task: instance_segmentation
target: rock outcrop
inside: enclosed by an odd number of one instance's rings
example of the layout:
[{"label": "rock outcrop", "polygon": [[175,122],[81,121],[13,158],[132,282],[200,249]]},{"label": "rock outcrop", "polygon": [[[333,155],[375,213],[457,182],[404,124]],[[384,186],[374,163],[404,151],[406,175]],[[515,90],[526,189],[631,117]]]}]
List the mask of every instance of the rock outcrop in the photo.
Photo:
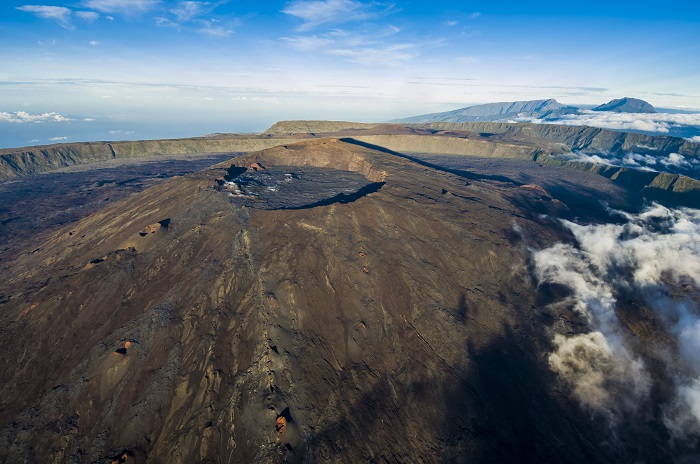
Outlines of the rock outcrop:
[{"label": "rock outcrop", "polygon": [[282,136],[286,135],[313,134],[317,132],[319,127],[323,129],[320,132],[326,133],[350,130],[362,130],[375,128],[381,124],[377,123],[363,123],[343,121],[313,120],[292,120],[288,121],[281,121],[276,123],[263,133],[266,135],[277,135]]},{"label": "rock outcrop", "polygon": [[111,142],[92,142],[59,144],[43,146],[0,150],[0,181],[24,175],[49,171],[69,166],[119,158],[129,158],[156,155],[169,155],[252,152],[285,143],[295,143],[299,138],[279,138],[256,135],[218,135],[220,136],[182,139]]}]

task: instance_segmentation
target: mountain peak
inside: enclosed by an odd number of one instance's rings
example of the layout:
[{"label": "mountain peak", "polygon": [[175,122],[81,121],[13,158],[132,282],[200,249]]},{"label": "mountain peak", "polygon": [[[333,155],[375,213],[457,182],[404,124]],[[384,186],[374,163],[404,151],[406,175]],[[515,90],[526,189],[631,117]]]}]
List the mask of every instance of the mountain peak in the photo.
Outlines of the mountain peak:
[{"label": "mountain peak", "polygon": [[605,111],[623,113],[656,113],[655,107],[643,100],[630,97],[625,97],[620,99],[614,99],[609,102],[594,108],[593,111]]},{"label": "mountain peak", "polygon": [[500,120],[504,118],[515,117],[523,115],[538,117],[548,116],[554,113],[564,112],[565,113],[576,109],[563,105],[554,99],[542,99],[540,100],[534,100],[507,102],[501,102],[477,105],[458,109],[446,112],[423,115],[397,120],[396,122],[409,123],[442,122],[467,122],[490,121]]}]

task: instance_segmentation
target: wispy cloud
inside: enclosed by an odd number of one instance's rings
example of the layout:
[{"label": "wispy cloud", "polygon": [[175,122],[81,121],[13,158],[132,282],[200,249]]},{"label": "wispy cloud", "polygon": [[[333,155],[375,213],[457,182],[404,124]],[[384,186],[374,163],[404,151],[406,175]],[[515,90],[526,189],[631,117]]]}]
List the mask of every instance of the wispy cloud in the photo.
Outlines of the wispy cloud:
[{"label": "wispy cloud", "polygon": [[481,16],[481,13],[479,12],[473,12],[469,15],[469,19],[475,19]]},{"label": "wispy cloud", "polygon": [[225,38],[230,36],[234,33],[233,29],[226,26],[217,20],[202,20],[202,27],[198,30],[199,32],[214,38]]},{"label": "wispy cloud", "polygon": [[58,113],[54,112],[38,114],[33,114],[22,111],[16,112],[0,112],[0,122],[17,123],[29,123],[52,122],[68,122],[73,120]]},{"label": "wispy cloud", "polygon": [[392,66],[405,63],[419,55],[416,52],[416,45],[408,43],[406,44],[398,44],[356,48],[352,49],[331,49],[327,51],[328,54],[347,58],[350,61],[362,64],[371,65],[387,65]]},{"label": "wispy cloud", "polygon": [[449,27],[453,27],[458,25],[459,23],[458,21],[454,20],[449,20],[445,22],[445,25]]},{"label": "wispy cloud", "polygon": [[[236,96],[231,98],[232,101],[241,102],[250,102],[272,104],[278,104],[283,100],[278,97],[269,97],[247,96]],[[286,101],[290,101],[287,98]]]},{"label": "wispy cloud", "polygon": [[100,15],[97,13],[93,11],[78,11],[74,14],[79,18],[89,22],[93,22],[99,19]]},{"label": "wispy cloud", "polygon": [[296,0],[289,3],[281,12],[298,18],[304,21],[299,30],[309,30],[323,24],[339,24],[354,21],[368,20],[385,14],[394,8],[394,4],[380,3],[365,3],[354,0]]},{"label": "wispy cloud", "polygon": [[320,37],[316,35],[310,36],[285,37],[281,39],[296,50],[304,52],[314,52],[319,50],[334,43],[334,40],[328,37]]},{"label": "wispy cloud", "polygon": [[177,23],[165,17],[156,17],[154,18],[155,24],[156,26],[163,27],[171,27],[179,30],[181,28],[180,24]]},{"label": "wispy cloud", "polygon": [[149,10],[161,4],[161,0],[84,0],[83,5],[87,8],[99,11],[105,13],[109,13],[130,14],[144,12]]},{"label": "wispy cloud", "polygon": [[56,21],[58,24],[67,29],[74,29],[70,21],[72,14],[72,10],[64,7],[43,5],[24,5],[15,8],[18,10],[34,14],[36,16],[42,18]]},{"label": "wispy cloud", "polygon": [[333,56],[341,57],[348,61],[362,64],[373,65],[393,66],[399,64],[406,63],[418,55],[419,44],[397,40],[397,35],[401,32],[399,28],[390,25],[383,27],[379,30],[371,33],[366,30],[359,32],[337,29],[326,33],[307,36],[283,37],[281,40],[298,51],[320,53]]},{"label": "wispy cloud", "polygon": [[91,46],[95,47],[100,44],[99,43],[98,41],[93,40],[89,42],[89,46],[90,44]]},{"label": "wispy cloud", "polygon": [[478,58],[471,56],[464,56],[456,58],[456,62],[460,63],[461,64],[476,64],[481,62],[482,61]]},{"label": "wispy cloud", "polygon": [[[661,406],[662,419],[671,434],[678,436],[700,430],[700,361],[697,355],[700,350],[700,320],[696,296],[700,286],[700,210],[684,208],[674,210],[655,204],[639,214],[610,211],[624,220],[618,224],[583,225],[562,221],[576,239],[576,245],[559,244],[534,253],[535,268],[540,283],[555,283],[571,288],[572,295],[552,305],[573,308],[579,315],[585,329],[574,335],[561,331],[553,333],[553,351],[548,358],[550,366],[570,388],[583,406],[606,416],[614,423],[624,416],[649,413],[643,408]],[[666,379],[652,379],[640,357],[634,353],[630,323],[621,321],[617,315],[623,305],[633,305],[638,316],[650,320],[651,316],[641,316],[650,310],[659,325],[654,331],[665,327],[666,335],[655,338],[654,344],[644,343],[650,357],[663,361]],[[667,382],[673,387],[673,393],[649,402],[652,381]]]},{"label": "wispy cloud", "polygon": [[50,141],[64,141],[68,139],[68,137],[64,136],[59,136],[55,137],[49,138]]},{"label": "wispy cloud", "polygon": [[159,16],[155,18],[155,22],[156,26],[173,28],[179,31],[186,30],[196,31],[207,36],[220,39],[229,37],[235,32],[233,27],[238,21],[234,19],[229,19],[225,21],[213,18],[208,19],[203,17],[213,12],[221,3],[204,2],[194,1],[185,1],[177,4],[177,6],[169,10],[171,17],[165,16]]},{"label": "wispy cloud", "polygon": [[178,21],[188,21],[196,17],[209,13],[217,7],[210,2],[188,1],[180,3],[174,8],[169,11],[174,14]]}]

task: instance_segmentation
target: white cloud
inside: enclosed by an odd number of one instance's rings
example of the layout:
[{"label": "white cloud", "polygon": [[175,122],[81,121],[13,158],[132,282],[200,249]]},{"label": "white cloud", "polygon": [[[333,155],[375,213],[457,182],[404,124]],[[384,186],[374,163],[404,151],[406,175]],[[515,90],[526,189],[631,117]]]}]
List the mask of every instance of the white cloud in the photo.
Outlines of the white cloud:
[{"label": "white cloud", "polygon": [[298,29],[303,30],[308,30],[323,24],[337,24],[354,21],[371,19],[387,12],[393,8],[393,4],[388,4],[380,5],[376,3],[367,4],[354,0],[296,0],[289,3],[281,12],[302,19],[305,23]]},{"label": "white cloud", "polygon": [[83,5],[87,8],[99,11],[105,13],[113,13],[132,14],[136,12],[144,12],[149,10],[160,4],[162,0],[84,0]]},{"label": "white cloud", "polygon": [[565,115],[553,121],[526,117],[515,118],[518,122],[550,123],[554,122],[565,125],[581,125],[618,130],[634,130],[664,134],[668,133],[671,127],[686,126],[700,126],[700,113],[681,114],[667,113],[619,113],[584,110],[577,114]]},{"label": "white cloud", "polygon": [[700,143],[700,136],[695,136],[688,138],[689,141],[693,142]]},{"label": "white cloud", "polygon": [[460,57],[456,58],[456,61],[461,64],[474,64],[479,63],[482,61],[480,59],[475,57],[469,56],[462,56],[464,57]]},{"label": "white cloud", "polygon": [[93,22],[98,19],[99,19],[100,15],[98,13],[91,11],[77,11],[76,14],[77,17],[84,20],[89,22]]},{"label": "white cloud", "polygon": [[299,51],[306,52],[314,52],[327,46],[333,43],[334,41],[327,37],[320,37],[316,35],[311,36],[285,37],[281,38],[293,48]]},{"label": "white cloud", "polygon": [[215,7],[210,2],[188,1],[179,3],[175,8],[170,10],[176,17],[178,21],[188,21],[195,17],[211,12]]},{"label": "white cloud", "polygon": [[481,16],[481,13],[479,12],[474,12],[469,15],[469,19],[475,19]]},{"label": "white cloud", "polygon": [[455,20],[449,20],[445,22],[445,25],[449,27],[453,27],[459,24],[459,22]]},{"label": "white cloud", "polygon": [[165,27],[171,27],[175,28],[179,30],[180,26],[178,23],[176,23],[169,19],[164,17],[156,17],[155,20],[155,24],[156,26]]},{"label": "white cloud", "polygon": [[581,404],[607,416],[614,422],[619,416],[641,408],[649,393],[651,380],[639,358],[633,354],[628,339],[633,335],[617,316],[619,302],[616,295],[623,295],[636,306],[645,306],[654,312],[674,340],[670,345],[661,343],[646,346],[659,360],[666,360],[669,352],[677,348],[678,356],[666,368],[675,388],[675,396],[661,400],[665,423],[672,434],[682,435],[691,430],[700,431],[700,313],[695,296],[700,288],[700,210],[685,208],[671,209],[655,204],[638,214],[610,211],[625,220],[618,224],[583,225],[562,221],[575,237],[578,245],[558,244],[532,254],[539,283],[556,283],[571,288],[572,295],[554,305],[572,306],[582,317],[589,331],[577,335],[553,334],[553,351],[549,357],[549,365],[571,389]]},{"label": "white cloud", "polygon": [[560,155],[559,158],[569,161],[620,167],[629,167],[641,170],[659,172],[668,172],[674,174],[680,174],[690,176],[696,178],[700,178],[700,159],[693,157],[689,157],[676,153],[671,153],[666,156],[651,154],[642,154],[631,152],[616,154],[608,152],[598,152],[594,154],[579,152],[575,152],[567,154]]},{"label": "white cloud", "polygon": [[[555,349],[548,359],[550,368],[571,385],[575,396],[581,404],[598,412],[607,412],[613,410],[617,413],[632,410],[636,407],[636,400],[648,396],[651,381],[641,361],[632,357],[624,347],[612,347],[608,338],[599,331],[594,332],[567,337],[559,334],[555,334],[553,342]],[[623,389],[627,393],[622,403],[614,394]],[[608,419],[615,420],[615,414],[611,414]]]},{"label": "white cloud", "polygon": [[359,33],[338,29],[322,34],[306,36],[284,37],[280,39],[298,51],[318,53],[341,57],[348,61],[369,65],[392,66],[408,62],[418,55],[419,45],[411,43],[402,43],[392,39],[400,32],[399,28],[392,26],[384,27],[372,33],[365,31]]},{"label": "white cloud", "polygon": [[72,26],[70,22],[72,11],[68,8],[56,6],[38,5],[24,5],[15,8],[18,10],[34,14],[36,16],[41,18],[53,20],[59,23],[63,27],[67,29],[72,29]]},{"label": "white cloud", "polygon": [[220,25],[218,21],[214,20],[208,20],[206,21],[202,21],[203,26],[199,30],[199,32],[212,37],[217,38],[224,38],[228,37],[232,35],[234,31],[222,25]]},{"label": "white cloud", "polygon": [[277,97],[272,97],[242,96],[238,96],[230,98],[233,101],[250,102],[276,104],[282,102],[280,101],[286,101]]},{"label": "white cloud", "polygon": [[63,141],[68,139],[68,137],[62,136],[58,136],[60,137],[54,137],[48,139],[51,141]]},{"label": "white cloud", "polygon": [[99,43],[98,41],[92,40],[94,41],[90,41],[89,44],[90,45],[94,47],[98,45]]},{"label": "white cloud", "polygon": [[94,118],[84,118],[83,121],[88,122],[93,122],[97,120]]},{"label": "white cloud", "polygon": [[327,54],[345,57],[349,61],[367,65],[384,65],[393,66],[407,62],[419,55],[415,51],[416,46],[412,44],[392,44],[394,45],[378,46],[350,49],[331,49],[326,52]]},{"label": "white cloud", "polygon": [[0,122],[19,123],[29,123],[52,122],[68,122],[73,120],[58,113],[54,112],[38,114],[32,114],[22,111],[16,112],[0,112]]}]

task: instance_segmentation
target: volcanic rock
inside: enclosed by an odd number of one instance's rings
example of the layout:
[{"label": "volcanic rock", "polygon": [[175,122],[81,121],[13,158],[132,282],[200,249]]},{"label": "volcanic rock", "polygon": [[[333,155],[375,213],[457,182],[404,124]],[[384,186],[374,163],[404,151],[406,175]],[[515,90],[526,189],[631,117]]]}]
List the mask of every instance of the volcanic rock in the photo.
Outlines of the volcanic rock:
[{"label": "volcanic rock", "polygon": [[[613,442],[603,421],[582,410],[561,386],[543,356],[552,346],[547,330],[561,319],[542,309],[554,296],[538,288],[531,274],[530,252],[569,237],[553,218],[567,210],[541,186],[443,171],[394,154],[335,139],[318,139],[266,149],[181,178],[174,178],[112,204],[65,229],[10,264],[10,272],[0,283],[0,423],[0,462],[173,463],[208,462],[559,462],[566,463],[664,461],[672,446],[642,428],[618,430]],[[325,201],[298,208],[261,208],[243,205],[222,186],[251,171],[253,163],[293,175],[310,167],[331,175],[360,174],[374,189],[342,197],[325,192]]]}]

